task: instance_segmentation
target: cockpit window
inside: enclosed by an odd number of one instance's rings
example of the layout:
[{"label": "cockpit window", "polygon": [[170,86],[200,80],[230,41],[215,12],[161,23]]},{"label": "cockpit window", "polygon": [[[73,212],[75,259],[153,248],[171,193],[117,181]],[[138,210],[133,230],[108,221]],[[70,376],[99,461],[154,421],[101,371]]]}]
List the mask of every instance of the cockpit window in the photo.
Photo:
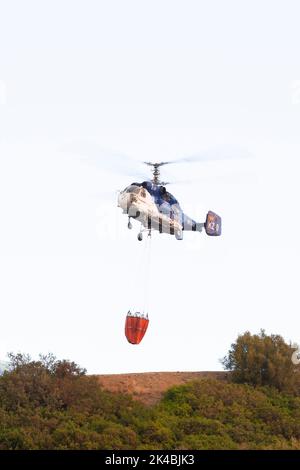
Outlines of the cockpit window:
[{"label": "cockpit window", "polygon": [[132,185],[128,186],[125,190],[125,192],[132,193],[138,193],[140,191],[140,187],[139,186]]}]

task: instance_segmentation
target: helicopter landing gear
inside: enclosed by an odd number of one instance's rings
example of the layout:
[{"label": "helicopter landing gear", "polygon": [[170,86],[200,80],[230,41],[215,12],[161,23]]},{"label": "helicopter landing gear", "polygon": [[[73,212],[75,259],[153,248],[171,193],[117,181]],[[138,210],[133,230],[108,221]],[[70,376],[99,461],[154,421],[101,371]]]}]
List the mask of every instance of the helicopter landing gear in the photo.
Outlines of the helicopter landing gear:
[{"label": "helicopter landing gear", "polygon": [[143,225],[142,225],[139,233],[137,237],[139,241],[142,241],[143,239],[143,233],[146,232],[147,232],[148,236],[148,238],[151,238],[152,233],[152,229],[147,228],[143,228]]},{"label": "helicopter landing gear", "polygon": [[175,238],[178,240],[183,240],[183,231],[181,230],[176,230],[175,233]]},{"label": "helicopter landing gear", "polygon": [[129,216],[128,221],[128,229],[131,230],[132,228],[132,224]]}]

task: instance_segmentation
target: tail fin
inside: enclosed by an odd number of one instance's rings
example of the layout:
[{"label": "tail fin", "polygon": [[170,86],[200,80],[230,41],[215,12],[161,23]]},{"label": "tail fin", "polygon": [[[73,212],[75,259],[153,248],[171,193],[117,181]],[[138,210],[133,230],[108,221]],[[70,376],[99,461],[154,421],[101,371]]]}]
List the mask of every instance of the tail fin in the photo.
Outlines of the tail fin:
[{"label": "tail fin", "polygon": [[220,236],[222,232],[222,220],[220,216],[211,211],[210,210],[207,214],[206,221],[204,225],[205,229],[207,235],[212,236]]}]

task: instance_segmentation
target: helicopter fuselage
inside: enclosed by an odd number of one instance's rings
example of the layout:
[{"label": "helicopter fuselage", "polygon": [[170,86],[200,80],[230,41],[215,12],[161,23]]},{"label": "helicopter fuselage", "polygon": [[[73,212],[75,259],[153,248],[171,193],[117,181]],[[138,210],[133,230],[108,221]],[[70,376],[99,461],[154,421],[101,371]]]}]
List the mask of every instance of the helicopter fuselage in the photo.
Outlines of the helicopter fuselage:
[{"label": "helicopter fuselage", "polygon": [[123,213],[128,215],[128,217],[140,221],[145,230],[157,230],[161,233],[165,233],[173,235],[179,240],[183,239],[183,230],[196,231],[202,231],[204,224],[196,222],[185,214],[182,210],[178,202],[174,196],[166,190],[165,186],[153,183],[153,182],[146,181],[142,183],[134,183],[129,186],[120,192],[118,199],[118,206],[123,209]]}]

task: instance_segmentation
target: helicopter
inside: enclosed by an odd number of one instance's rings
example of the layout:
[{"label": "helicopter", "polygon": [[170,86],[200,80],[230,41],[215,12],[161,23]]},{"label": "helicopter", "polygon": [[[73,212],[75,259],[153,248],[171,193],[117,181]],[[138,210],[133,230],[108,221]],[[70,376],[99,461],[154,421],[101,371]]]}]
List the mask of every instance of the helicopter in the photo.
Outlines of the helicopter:
[{"label": "helicopter", "polygon": [[128,229],[133,229],[131,219],[141,222],[141,227],[137,237],[139,241],[143,241],[143,233],[147,232],[150,237],[153,230],[174,236],[178,240],[183,240],[183,235],[184,231],[200,232],[204,229],[208,236],[220,236],[222,231],[222,218],[210,210],[207,214],[205,222],[197,222],[183,212],[178,201],[166,188],[169,183],[160,181],[160,167],[174,162],[142,162],[151,168],[152,172],[152,179],[141,182],[133,182],[118,194],[118,205],[128,217]]}]

